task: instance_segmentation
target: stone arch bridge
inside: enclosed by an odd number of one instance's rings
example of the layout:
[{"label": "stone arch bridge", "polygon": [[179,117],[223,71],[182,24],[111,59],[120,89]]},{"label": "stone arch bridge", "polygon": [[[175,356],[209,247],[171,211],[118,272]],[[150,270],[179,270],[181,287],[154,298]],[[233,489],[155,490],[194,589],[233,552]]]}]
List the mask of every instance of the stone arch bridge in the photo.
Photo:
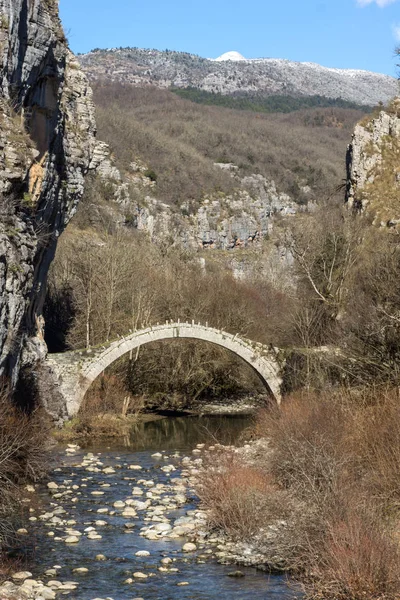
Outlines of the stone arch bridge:
[{"label": "stone arch bridge", "polygon": [[48,355],[45,365],[55,379],[59,400],[64,406],[63,417],[72,418],[78,411],[86,392],[92,383],[107,367],[127,353],[143,345],[157,341],[182,338],[201,340],[223,347],[238,356],[254,370],[263,382],[269,394],[279,404],[281,399],[280,388],[281,383],[280,374],[281,369],[278,363],[276,350],[272,348],[208,326],[193,323],[181,323],[177,321],[155,326],[133,332],[101,347],[94,347],[88,350],[82,350]]}]

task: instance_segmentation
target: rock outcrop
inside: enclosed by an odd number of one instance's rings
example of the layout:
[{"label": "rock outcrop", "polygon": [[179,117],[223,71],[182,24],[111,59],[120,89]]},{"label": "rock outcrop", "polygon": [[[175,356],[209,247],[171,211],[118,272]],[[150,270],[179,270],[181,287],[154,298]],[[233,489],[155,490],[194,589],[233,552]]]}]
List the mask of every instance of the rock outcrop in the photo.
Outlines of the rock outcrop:
[{"label": "rock outcrop", "polygon": [[[112,191],[114,201],[118,206],[112,217],[115,224],[131,226],[148,234],[153,243],[179,246],[191,250],[215,249],[224,250],[249,247],[261,242],[272,232],[274,217],[295,215],[301,209],[288,194],[278,191],[274,182],[259,174],[243,177],[238,174],[238,167],[229,163],[216,163],[215,167],[229,171],[236,185],[231,193],[217,192],[205,195],[198,201],[187,201],[178,208],[160,201],[156,196],[157,190],[156,183],[145,174],[149,171],[147,166],[139,160],[132,161],[129,171],[122,174],[113,162],[107,144],[98,141],[93,162],[99,176]],[[140,204],[136,200],[138,195],[144,199]],[[97,210],[93,205],[93,214]]]},{"label": "rock outcrop", "polygon": [[380,111],[377,116],[369,117],[357,125],[347,154],[347,189],[346,200],[351,209],[357,212],[367,212],[373,219],[375,224],[385,226],[394,226],[400,224],[400,99],[395,99],[387,109]]},{"label": "rock outcrop", "polygon": [[58,15],[58,3],[54,0],[0,0],[0,291],[0,376],[10,377],[15,386],[20,369],[34,367],[47,350],[42,335],[42,312],[48,268],[54,255],[58,237],[70,219],[83,192],[85,174],[89,169],[95,146],[95,122],[91,91],[86,78],[68,47]]}]

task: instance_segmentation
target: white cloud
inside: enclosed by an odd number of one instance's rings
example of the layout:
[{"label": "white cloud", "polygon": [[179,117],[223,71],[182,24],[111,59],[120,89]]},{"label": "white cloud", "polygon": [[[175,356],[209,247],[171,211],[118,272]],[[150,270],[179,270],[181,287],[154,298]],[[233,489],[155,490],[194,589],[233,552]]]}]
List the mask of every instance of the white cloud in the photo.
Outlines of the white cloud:
[{"label": "white cloud", "polygon": [[400,25],[398,24],[394,25],[393,24],[392,30],[393,28],[393,34],[397,42],[400,42]]},{"label": "white cloud", "polygon": [[392,4],[398,0],[357,0],[357,4],[362,7],[375,3],[380,7],[382,8],[391,4]]}]

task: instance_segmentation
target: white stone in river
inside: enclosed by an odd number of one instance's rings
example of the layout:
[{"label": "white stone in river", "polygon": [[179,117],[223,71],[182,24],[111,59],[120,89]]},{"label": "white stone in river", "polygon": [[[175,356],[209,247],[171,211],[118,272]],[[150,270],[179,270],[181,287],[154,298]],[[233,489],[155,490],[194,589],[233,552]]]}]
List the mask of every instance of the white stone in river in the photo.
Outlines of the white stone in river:
[{"label": "white stone in river", "polygon": [[105,514],[109,512],[109,509],[107,508],[101,508],[97,510],[97,513],[100,514]]},{"label": "white stone in river", "polygon": [[133,501],[132,505],[138,510],[144,510],[148,508],[150,504],[150,502],[151,501],[147,500],[144,502],[137,500],[135,501]]},{"label": "white stone in river", "polygon": [[68,591],[72,591],[76,589],[78,585],[78,583],[76,582],[65,582],[57,589],[59,590]]},{"label": "white stone in river", "polygon": [[142,550],[135,553],[135,556],[142,557],[146,557],[150,556],[150,552],[149,552],[145,550]]},{"label": "white stone in river", "polygon": [[108,474],[114,474],[115,472],[115,470],[111,467],[107,467],[103,469],[103,473]]},{"label": "white stone in river", "polygon": [[140,490],[142,489],[138,487],[134,487],[132,490],[132,495],[139,496],[144,494],[143,490]]},{"label": "white stone in river", "polygon": [[93,540],[97,540],[102,539],[102,536],[98,534],[94,531],[92,531],[88,533],[88,539]]},{"label": "white stone in river", "polygon": [[95,529],[95,528],[91,526],[88,527],[83,530],[88,533],[96,530]]},{"label": "white stone in river", "polygon": [[72,570],[74,571],[72,572],[80,574],[85,574],[89,572],[88,568],[83,567],[79,567]]},{"label": "white stone in river", "polygon": [[149,531],[144,534],[146,538],[146,539],[151,540],[157,540],[161,539],[159,535],[154,531]]},{"label": "white stone in river", "polygon": [[125,502],[121,501],[118,501],[114,502],[113,506],[116,508],[124,508],[125,506]]},{"label": "white stone in river", "polygon": [[47,485],[47,487],[49,490],[53,490],[58,489],[59,485],[58,487],[57,483],[53,482],[49,482]]},{"label": "white stone in river", "polygon": [[183,581],[185,582],[181,582],[177,583],[177,586],[188,586],[189,584],[189,582]]},{"label": "white stone in river", "polygon": [[102,520],[97,520],[96,522],[95,520],[95,525],[98,526],[106,526],[107,524],[107,522]]},{"label": "white stone in river", "polygon": [[37,599],[41,598],[44,600],[53,600],[57,597],[56,596],[55,592],[51,589],[47,587],[42,587],[39,592],[39,596],[35,596]]},{"label": "white stone in river", "polygon": [[27,579],[32,577],[32,573],[31,573],[27,571],[19,571],[21,572],[17,572],[12,575],[12,579],[16,581],[23,581]]},{"label": "white stone in river", "polygon": [[193,552],[197,550],[197,546],[193,543],[186,543],[182,548],[183,551],[186,552]]},{"label": "white stone in river", "polygon": [[127,517],[132,517],[137,516],[137,513],[135,509],[131,507],[127,507],[123,510],[122,515],[122,516]]},{"label": "white stone in river", "polygon": [[28,530],[24,528],[21,528],[17,530],[17,533],[21,535],[25,535],[28,534]]},{"label": "white stone in river", "polygon": [[166,558],[162,558],[160,562],[165,565],[166,564],[171,564],[173,562],[171,558],[169,557],[164,557]]},{"label": "white stone in river", "polygon": [[103,561],[107,560],[105,555],[101,554],[99,554],[95,556],[95,559],[98,561]]},{"label": "white stone in river", "polygon": [[153,458],[158,459],[162,458],[162,454],[157,452],[157,453],[152,454],[151,457]]},{"label": "white stone in river", "polygon": [[142,470],[142,466],[138,465],[130,465],[128,468],[131,470]]},{"label": "white stone in river", "polygon": [[158,524],[154,526],[154,530],[158,532],[164,532],[169,531],[173,528],[172,527],[169,523],[158,523]]},{"label": "white stone in river", "polygon": [[78,543],[79,541],[79,537],[77,536],[69,536],[63,541],[68,544]]},{"label": "white stone in river", "polygon": [[97,490],[93,491],[92,490],[91,495],[101,496],[99,495],[104,495],[105,492]]},{"label": "white stone in river", "polygon": [[133,572],[133,577],[137,578],[138,579],[147,579],[148,577],[148,575],[144,573],[140,572],[135,572],[134,574]]}]

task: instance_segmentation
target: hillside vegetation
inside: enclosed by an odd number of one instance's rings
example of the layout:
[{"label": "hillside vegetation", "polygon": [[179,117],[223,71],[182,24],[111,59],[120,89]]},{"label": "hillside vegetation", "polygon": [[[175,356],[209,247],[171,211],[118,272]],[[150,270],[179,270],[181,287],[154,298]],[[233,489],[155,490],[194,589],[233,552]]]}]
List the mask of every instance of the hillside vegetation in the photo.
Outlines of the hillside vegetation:
[{"label": "hillside vegetation", "polygon": [[214,166],[214,163],[232,163],[238,166],[242,175],[259,173],[275,181],[279,190],[289,193],[295,201],[303,195],[301,187],[311,187],[309,198],[316,201],[331,194],[345,177],[344,157],[354,124],[364,115],[361,111],[353,109],[327,108],[302,110],[289,114],[263,114],[220,107],[199,105],[176,96],[172,92],[151,87],[139,88],[117,84],[97,83],[94,87],[99,137],[109,143],[119,166],[126,169],[135,157],[140,157],[151,167],[157,178],[156,195],[169,204],[177,206],[190,199],[199,199],[206,193],[217,191],[229,192],[236,183],[229,174]]},{"label": "hillside vegetation", "polygon": [[280,95],[264,96],[260,94],[253,94],[249,93],[237,95],[226,95],[216,92],[212,92],[190,87],[186,88],[172,87],[171,91],[181,97],[200,104],[221,106],[241,110],[246,110],[255,112],[278,113],[288,113],[307,108],[344,108],[358,110],[365,112],[370,112],[372,107],[351,102],[346,101],[339,98],[333,99],[318,95],[312,96],[296,96]]}]

